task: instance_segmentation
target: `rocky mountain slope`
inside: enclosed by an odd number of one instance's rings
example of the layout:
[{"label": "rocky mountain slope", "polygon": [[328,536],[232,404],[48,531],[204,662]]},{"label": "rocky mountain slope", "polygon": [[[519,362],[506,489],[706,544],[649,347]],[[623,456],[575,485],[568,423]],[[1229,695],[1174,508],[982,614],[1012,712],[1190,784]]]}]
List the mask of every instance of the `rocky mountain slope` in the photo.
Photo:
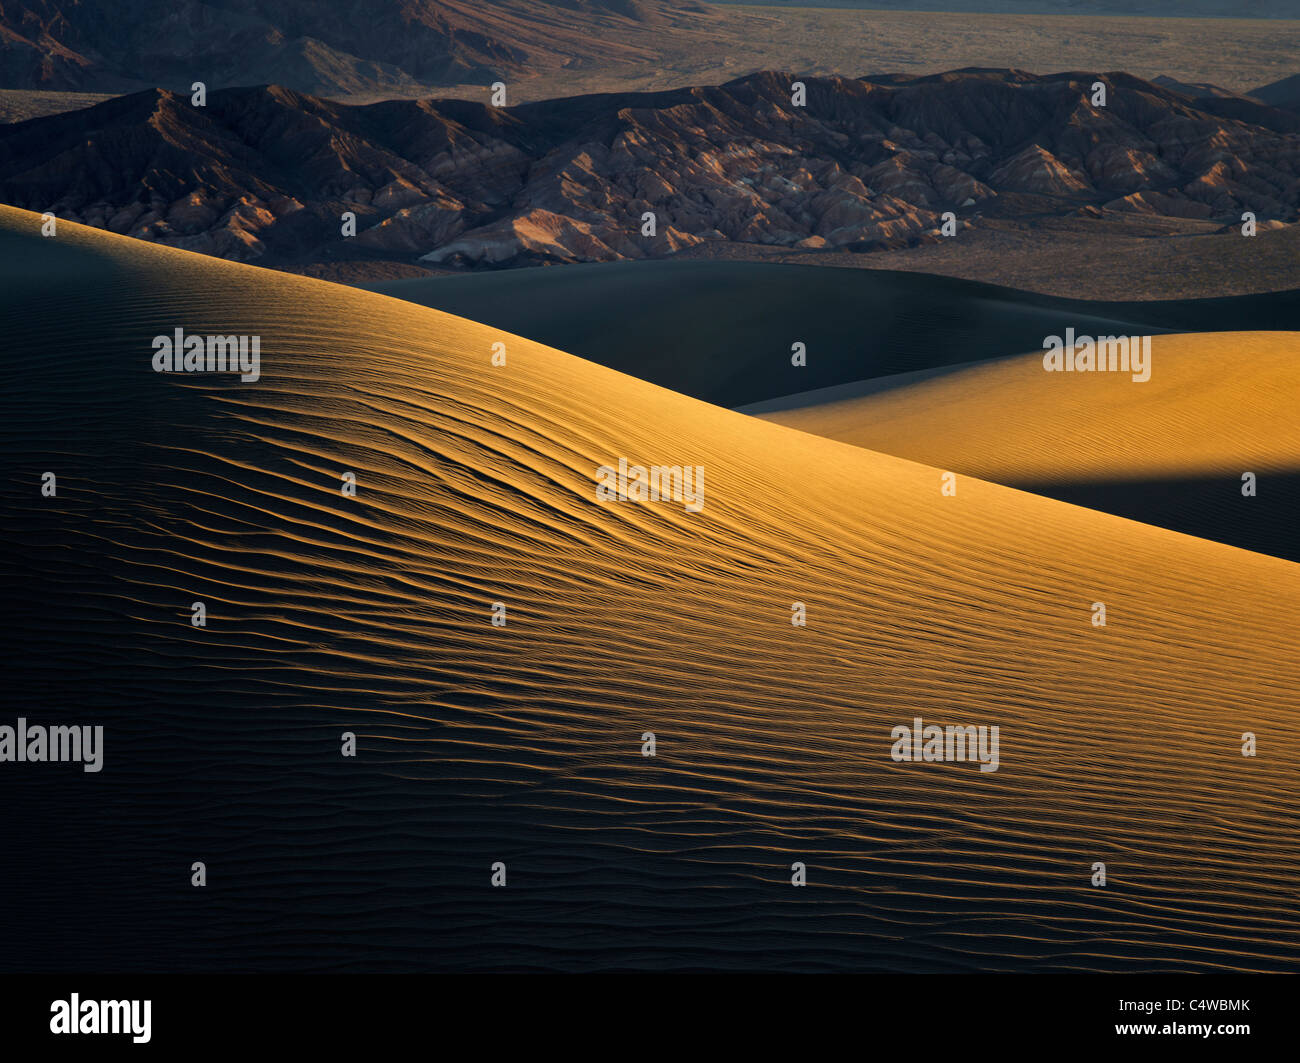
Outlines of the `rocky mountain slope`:
[{"label": "rocky mountain slope", "polygon": [[[1300,206],[1300,118],[1238,97],[1193,99],[1122,73],[1037,76],[1021,72],[971,70],[918,78],[804,79],[805,106],[791,103],[792,75],[768,71],[719,86],[657,93],[588,96],[501,108],[460,101],[393,101],[352,107],[274,86],[216,91],[198,108],[185,96],[157,89],[0,129],[0,200],[124,234],[230,258],[282,263],[369,255],[468,267],[659,257],[713,241],[800,248],[877,249],[939,239],[943,213],[952,210],[960,227],[994,216],[1024,220],[1118,212],[1239,225],[1242,212],[1253,211],[1263,226],[1293,222]],[[1105,106],[1093,106],[1090,87],[1099,80],[1108,86]],[[355,215],[356,236],[343,235],[348,213]],[[654,214],[653,236],[642,219]]]},{"label": "rocky mountain slope", "polygon": [[305,91],[330,93],[404,89],[507,74],[513,71],[596,62],[649,61],[657,55],[655,36],[713,19],[701,4],[650,0],[332,0],[139,0],[112,6],[63,0],[21,0],[0,5],[0,88],[125,92],[157,86],[186,90],[197,79],[211,88],[277,82]]}]

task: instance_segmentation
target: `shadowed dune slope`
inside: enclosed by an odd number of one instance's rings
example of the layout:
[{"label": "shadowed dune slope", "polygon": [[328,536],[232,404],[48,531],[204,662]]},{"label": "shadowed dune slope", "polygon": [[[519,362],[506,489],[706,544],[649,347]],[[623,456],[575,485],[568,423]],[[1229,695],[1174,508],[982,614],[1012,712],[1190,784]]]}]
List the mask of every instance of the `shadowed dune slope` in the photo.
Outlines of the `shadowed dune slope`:
[{"label": "shadowed dune slope", "polygon": [[[0,400],[11,709],[34,722],[105,723],[105,770],[9,763],[0,770],[1,842],[22,866],[0,889],[5,966],[23,969],[490,969],[744,968],[897,970],[1296,969],[1299,960],[1294,652],[1300,593],[1296,566],[965,478],[944,498],[936,469],[836,443],[704,404],[512,336],[505,368],[490,365],[491,328],[371,294],[163,249],[71,225],[43,241],[35,214],[0,208],[1,317],[10,385]],[[174,330],[261,336],[261,380],[153,373],[151,338]],[[890,760],[890,729],[918,716],[932,723],[1000,726],[1000,770]],[[688,515],[678,503],[595,502],[596,468],[619,459],[705,467],[705,510]],[[207,861],[209,888],[189,888],[193,860]],[[508,865],[508,889],[489,888],[492,862]],[[809,887],[788,885],[794,860],[807,862]],[[357,734],[359,757],[339,756],[342,732]],[[1245,730],[1259,734],[1260,756],[1239,754]],[[1094,861],[1107,862],[1108,886],[1088,885]],[[58,473],[57,497],[40,496],[42,472]],[[1089,623],[1095,600],[1107,602],[1109,627]],[[806,603],[808,626],[791,626],[791,602]],[[508,626],[489,625],[492,603],[506,604]],[[207,627],[191,626],[193,602],[207,603]],[[342,473],[356,474],[356,498],[340,495]],[[644,731],[655,732],[658,756],[641,756]]]},{"label": "shadowed dune slope", "polygon": [[[1300,332],[1241,332],[1152,337],[1151,379],[1137,383],[1126,373],[1045,373],[1040,352],[811,392],[744,407],[746,412],[811,433],[1235,545],[1300,560],[1300,341]],[[1244,497],[1242,476],[1256,474],[1256,495]]]},{"label": "shadowed dune slope", "polygon": [[[1045,337],[1072,327],[1081,335],[1300,328],[1300,290],[1195,301],[1105,302],[1059,298],[948,277],[904,272],[764,263],[676,260],[509,270],[458,277],[390,281],[363,287],[505,329],[691,396],[732,407],[866,379],[1039,349]],[[796,341],[806,344],[807,366],[791,365],[791,347]]]}]

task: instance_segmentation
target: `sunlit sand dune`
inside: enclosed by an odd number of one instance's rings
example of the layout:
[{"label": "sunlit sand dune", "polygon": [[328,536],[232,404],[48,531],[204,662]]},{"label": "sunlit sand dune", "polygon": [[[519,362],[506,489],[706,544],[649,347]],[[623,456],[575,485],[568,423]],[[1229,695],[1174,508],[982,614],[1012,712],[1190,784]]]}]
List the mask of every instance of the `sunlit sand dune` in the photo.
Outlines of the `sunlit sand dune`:
[{"label": "sunlit sand dune", "polygon": [[892,381],[866,381],[860,396],[799,395],[748,408],[768,419],[860,446],[885,450],[946,468],[959,454],[972,473],[990,479],[1063,476],[1101,479],[1123,475],[1176,475],[1255,468],[1271,471],[1300,469],[1300,423],[1295,410],[1300,391],[1300,332],[1243,332],[1151,337],[1151,378],[1135,382],[1132,372],[1045,372],[1042,352],[952,367],[900,385]]},{"label": "sunlit sand dune", "polygon": [[[36,215],[0,207],[0,305],[8,383],[0,403],[12,716],[106,725],[102,773],[6,764],[0,784],[10,817],[3,840],[23,870],[3,962],[17,967],[423,969],[768,968],[794,970],[1278,970],[1300,963],[1295,641],[1300,610],[1297,566],[964,477],[943,496],[940,471],[726,411],[466,320],[360,291],[207,259],[69,225],[43,240]],[[260,378],[153,372],[154,336],[187,333],[260,336]],[[891,728],[924,722],[1000,727],[999,768],[891,760]],[[704,468],[703,510],[674,501],[597,501],[597,469],[620,461]],[[206,861],[210,886],[189,887],[196,860]],[[358,757],[340,756],[344,732],[357,735]],[[791,886],[792,863],[806,863],[808,886]],[[1258,735],[1258,756],[1240,754],[1245,731]],[[506,888],[490,886],[495,861],[507,866]],[[46,471],[57,473],[57,496],[40,493]],[[192,603],[206,603],[206,627],[192,625]],[[40,927],[61,930],[57,956]]]},{"label": "sunlit sand dune", "polygon": [[[1239,545],[1294,558],[1300,555],[1300,416],[1300,332],[1243,332],[1151,337],[1150,378],[1142,382],[1123,372],[1045,372],[1041,352],[798,394],[743,408],[765,419],[830,438]],[[1255,474],[1254,495],[1242,495],[1243,475]]]}]

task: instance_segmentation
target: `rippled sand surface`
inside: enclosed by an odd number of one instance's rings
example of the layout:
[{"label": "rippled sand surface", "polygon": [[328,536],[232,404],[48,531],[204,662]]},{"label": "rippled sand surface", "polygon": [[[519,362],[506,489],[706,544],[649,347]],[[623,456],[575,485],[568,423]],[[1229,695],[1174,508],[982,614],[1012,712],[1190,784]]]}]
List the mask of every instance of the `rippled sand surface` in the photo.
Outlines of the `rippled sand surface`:
[{"label": "rippled sand surface", "polygon": [[[194,256],[70,225],[42,240],[37,215],[0,207],[0,317],[7,377],[0,407],[10,719],[106,725],[104,771],[89,775],[69,765],[0,765],[1,841],[21,869],[0,887],[5,966],[20,969],[283,969],[1280,970],[1300,961],[1295,658],[1300,572],[1296,565],[959,476],[955,497],[942,496],[940,470],[720,409],[463,319],[360,291]],[[175,330],[261,336],[261,380],[153,373],[151,339]],[[928,723],[999,726],[1000,766],[894,763],[889,730],[920,716]],[[619,461],[704,467],[706,505],[596,501],[596,468]],[[209,886],[189,886],[192,861],[207,862]],[[40,496],[42,472],[58,473],[57,497]],[[339,756],[344,731],[358,735],[359,756]],[[506,889],[488,885],[495,860],[508,866]],[[1242,732],[1258,734],[1259,756],[1241,756]],[[808,886],[790,886],[792,862],[807,863]],[[192,602],[207,603],[207,627],[190,625]],[[1108,885],[1090,886],[1093,862],[1107,863]],[[1092,602],[1107,603],[1108,626],[1092,626]],[[507,626],[489,623],[493,602],[506,604]],[[657,756],[641,756],[643,732],[656,734]],[[807,627],[791,625],[793,602],[805,603]],[[340,494],[343,473],[355,473],[356,498]]]}]

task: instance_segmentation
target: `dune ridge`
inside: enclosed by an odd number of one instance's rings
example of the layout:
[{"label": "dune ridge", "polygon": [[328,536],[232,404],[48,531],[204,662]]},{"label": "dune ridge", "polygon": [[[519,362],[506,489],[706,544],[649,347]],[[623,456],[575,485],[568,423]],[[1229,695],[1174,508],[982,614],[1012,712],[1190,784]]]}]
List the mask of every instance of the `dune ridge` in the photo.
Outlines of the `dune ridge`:
[{"label": "dune ridge", "polygon": [[1300,471],[1300,426],[1295,417],[1295,398],[1300,392],[1300,332],[1232,332],[1212,334],[1158,335],[1151,338],[1151,379],[1138,382],[1125,372],[1045,372],[1042,351],[957,366],[906,381],[905,386],[883,387],[886,381],[863,381],[865,394],[826,397],[810,392],[745,408],[747,412],[834,439],[944,467],[959,460],[976,476],[1001,482],[1027,477],[1110,478],[1154,473],[1231,472],[1244,468]]},{"label": "dune ridge", "polygon": [[[1127,373],[1045,373],[1041,351],[796,394],[744,407],[745,412],[808,432],[1023,489],[1296,560],[1300,558],[1296,524],[1300,517],[1300,426],[1294,411],[1300,388],[1300,332],[1264,331],[1153,336],[1150,380],[1135,383]],[[1242,476],[1249,472],[1256,476],[1255,497],[1242,496]]]},{"label": "dune ridge", "polygon": [[[929,274],[774,263],[674,260],[572,266],[377,283],[361,287],[492,325],[711,403],[734,407],[784,400],[812,390],[1040,349],[1045,337],[1072,327],[1082,336],[1300,329],[1300,292],[1288,291],[1224,298],[1130,302],[1052,297],[991,284]],[[806,365],[791,364],[792,343],[805,345]]]},{"label": "dune ridge", "polygon": [[[964,477],[943,498],[938,470],[723,410],[476,323],[376,295],[149,245],[69,224],[42,240],[37,215],[0,207],[0,320],[12,385],[0,400],[8,606],[3,625],[16,663],[12,706],[34,719],[74,716],[107,722],[106,770],[96,778],[0,773],[0,793],[32,810],[4,828],[26,874],[4,885],[8,965],[27,970],[100,964],[171,969],[454,969],[1285,970],[1297,965],[1294,640],[1300,597],[1297,566]],[[262,379],[154,374],[149,340],[174,329],[261,336]],[[1001,769],[893,763],[888,731],[915,718],[1002,727]],[[706,507],[595,501],[596,468],[619,459],[706,467]],[[209,859],[215,888],[200,895],[185,880],[196,853]],[[38,930],[57,916],[67,936],[54,956]],[[491,861],[509,864],[510,887],[488,887]],[[808,861],[810,887],[788,885],[791,861]],[[361,757],[339,757],[342,731],[358,734]],[[1088,886],[1093,861],[1109,863],[1110,886]],[[1260,734],[1260,757],[1239,755],[1244,730]],[[57,498],[40,497],[43,470],[59,473]],[[1092,628],[1089,608],[1106,600],[1110,626]],[[190,626],[192,601],[208,603],[208,627]],[[63,845],[91,877],[64,875]],[[808,627],[790,625],[793,601],[807,603]],[[657,734],[658,756],[640,756],[643,731]],[[507,627],[489,625],[494,601],[507,603]],[[339,495],[345,471],[356,473],[358,497]]]}]

